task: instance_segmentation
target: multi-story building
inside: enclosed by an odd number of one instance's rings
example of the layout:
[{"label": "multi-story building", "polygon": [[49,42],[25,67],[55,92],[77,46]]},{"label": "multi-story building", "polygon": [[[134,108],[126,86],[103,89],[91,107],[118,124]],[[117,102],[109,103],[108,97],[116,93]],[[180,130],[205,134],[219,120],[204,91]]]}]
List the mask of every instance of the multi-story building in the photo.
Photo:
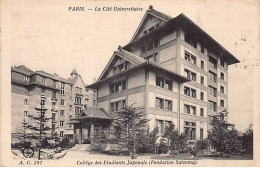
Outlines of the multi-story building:
[{"label": "multi-story building", "polygon": [[11,121],[12,143],[17,142],[17,136],[19,136],[19,133],[23,133],[22,126],[24,121],[29,124],[33,123],[31,119],[27,115],[37,115],[35,108],[40,108],[42,102],[43,107],[47,109],[45,116],[52,119],[50,120],[47,125],[52,128],[52,133],[57,133],[59,137],[67,136],[71,139],[73,139],[73,126],[70,124],[68,124],[72,116],[79,115],[81,111],[86,107],[91,107],[96,100],[93,96],[93,91],[87,88],[82,79],[75,69],[71,72],[71,76],[67,79],[59,77],[57,74],[50,74],[43,71],[33,71],[26,67],[22,65],[20,66],[11,68],[11,113],[12,111]]},{"label": "multi-story building", "polygon": [[158,125],[161,134],[164,133],[165,127],[169,122],[173,122],[180,133],[186,133],[189,140],[199,140],[207,137],[207,132],[210,127],[210,117],[228,108],[228,65],[240,62],[235,57],[191,20],[183,14],[173,18],[155,10],[151,6],[144,16],[129,44],[119,48],[113,55],[97,81],[88,87],[97,90],[97,107],[103,109],[111,117],[124,106],[136,103],[138,108],[141,108],[146,116],[150,121],[149,125],[151,129]]}]

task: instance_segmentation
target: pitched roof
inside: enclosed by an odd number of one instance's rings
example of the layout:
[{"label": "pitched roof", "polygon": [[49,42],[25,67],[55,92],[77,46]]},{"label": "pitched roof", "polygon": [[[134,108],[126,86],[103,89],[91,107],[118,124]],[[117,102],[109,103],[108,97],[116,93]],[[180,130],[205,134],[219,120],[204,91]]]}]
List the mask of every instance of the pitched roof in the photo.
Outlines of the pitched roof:
[{"label": "pitched roof", "polygon": [[146,61],[144,58],[138,56],[123,49],[116,51],[115,53],[125,59],[131,62],[136,64],[140,64]]},{"label": "pitched roof", "polygon": [[100,108],[89,108],[82,110],[79,116],[80,117],[74,118],[73,119],[77,120],[81,119],[92,118],[107,119],[110,119],[108,120],[112,119],[105,111],[104,109]]},{"label": "pitched roof", "polygon": [[132,38],[131,39],[130,43],[134,41],[142,26],[144,22],[148,15],[151,15],[160,19],[160,20],[164,20],[162,21],[166,22],[172,19],[173,18],[165,14],[154,9],[153,8],[151,5],[148,10],[146,12],[140,23],[135,32]]},{"label": "pitched roof", "polygon": [[228,61],[228,65],[229,64],[239,63],[240,61],[227,50],[220,44],[190,19],[182,13],[174,18],[172,18],[162,13],[153,9],[151,10],[147,10],[147,13],[148,12],[162,16],[166,18],[171,18],[170,20],[169,20],[163,25],[151,32],[142,36],[137,39],[132,38],[131,42],[123,47],[123,49],[130,49],[128,48],[135,44],[140,43],[154,36],[164,35],[172,31],[177,28],[181,28],[185,31],[193,34],[196,39],[212,50],[217,53],[222,52],[224,57]]},{"label": "pitched roof", "polygon": [[146,60],[140,57],[125,50],[121,48],[120,47],[118,51],[114,51],[113,55],[112,56],[104,69],[99,77],[97,81],[101,80],[105,74],[108,70],[108,69],[115,57],[116,56],[122,57],[124,59],[130,62],[135,65],[141,64],[142,63],[146,61]]},{"label": "pitched roof", "polygon": [[65,82],[66,83],[71,84],[73,83],[69,80],[61,77],[54,76],[53,74],[48,73],[44,71],[36,71],[35,74],[36,74],[50,78],[58,81]]},{"label": "pitched roof", "polygon": [[79,75],[78,74],[78,73],[75,68],[74,68],[72,72],[70,73],[73,74]]},{"label": "pitched roof", "polygon": [[96,82],[92,84],[87,86],[87,88],[92,88],[96,89],[97,88],[104,83],[108,81],[110,81],[129,74],[143,69],[148,69],[156,71],[161,71],[165,73],[165,74],[169,74],[171,76],[175,79],[183,83],[186,82],[190,81],[190,80],[176,73],[162,67],[156,64],[154,64],[148,61],[142,63],[131,68],[121,72],[113,75],[104,79],[99,80]]},{"label": "pitched roof", "polygon": [[10,70],[15,71],[23,74],[30,75],[34,74],[34,72],[30,69],[23,65],[19,65],[21,66],[16,66]]},{"label": "pitched roof", "polygon": [[166,21],[170,21],[168,20],[172,19],[172,17],[168,15],[156,10],[152,8],[152,9],[147,10],[148,12],[162,18],[166,20]]}]

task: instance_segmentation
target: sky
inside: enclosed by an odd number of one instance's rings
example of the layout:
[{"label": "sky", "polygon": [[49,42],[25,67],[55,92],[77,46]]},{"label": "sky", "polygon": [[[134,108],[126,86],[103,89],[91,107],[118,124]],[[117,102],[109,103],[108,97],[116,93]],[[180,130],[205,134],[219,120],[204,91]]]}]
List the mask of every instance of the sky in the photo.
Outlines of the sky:
[{"label": "sky", "polygon": [[[91,84],[94,78],[98,78],[112,55],[119,45],[124,46],[130,41],[147,9],[151,5],[157,10],[174,17],[182,13],[186,15],[241,61],[241,63],[229,66],[228,108],[229,112],[229,122],[235,124],[237,129],[241,131],[245,130],[249,124],[253,122],[253,92],[255,77],[259,68],[259,19],[258,4],[251,1],[218,0],[168,1],[112,1],[98,1],[76,0],[58,1],[42,0],[37,1],[29,0],[25,0],[2,3],[4,7],[2,11],[2,20],[3,26],[2,30],[3,40],[3,51],[4,57],[10,58],[10,66],[17,66],[22,64],[33,70],[43,70],[50,73],[56,73],[67,79],[74,67],[82,77],[86,84]],[[85,11],[69,12],[68,7],[82,6],[86,9],[95,9],[95,7],[136,7],[143,8],[143,11],[134,12],[102,11],[98,12],[94,10]]]}]

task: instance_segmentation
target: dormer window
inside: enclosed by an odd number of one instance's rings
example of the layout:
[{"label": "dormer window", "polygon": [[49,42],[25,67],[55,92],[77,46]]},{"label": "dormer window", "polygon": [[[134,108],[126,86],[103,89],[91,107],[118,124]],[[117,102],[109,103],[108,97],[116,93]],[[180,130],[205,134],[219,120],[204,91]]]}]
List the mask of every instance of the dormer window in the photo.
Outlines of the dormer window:
[{"label": "dormer window", "polygon": [[26,82],[29,82],[30,80],[29,76],[26,76],[25,74],[24,79]]},{"label": "dormer window", "polygon": [[114,74],[124,71],[130,68],[130,63],[128,61],[124,61],[126,62],[123,62],[120,64],[116,66],[114,66],[113,70]]},{"label": "dormer window", "polygon": [[153,42],[148,43],[142,47],[142,49],[143,53],[144,53],[153,49],[157,48],[159,45],[159,41],[158,40],[154,40]]}]

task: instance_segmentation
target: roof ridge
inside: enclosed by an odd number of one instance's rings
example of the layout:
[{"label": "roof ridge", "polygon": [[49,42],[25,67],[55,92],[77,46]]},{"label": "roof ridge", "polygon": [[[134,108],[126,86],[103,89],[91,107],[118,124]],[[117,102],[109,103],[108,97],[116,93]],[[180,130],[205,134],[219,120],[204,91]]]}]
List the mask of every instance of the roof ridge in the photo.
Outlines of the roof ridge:
[{"label": "roof ridge", "polygon": [[[148,9],[149,12],[151,11],[151,12],[157,12],[159,14],[163,15],[163,16],[167,17],[170,20],[170,19],[173,19],[173,17],[157,10],[152,8],[152,9]],[[156,14],[156,13],[155,14]]]}]

